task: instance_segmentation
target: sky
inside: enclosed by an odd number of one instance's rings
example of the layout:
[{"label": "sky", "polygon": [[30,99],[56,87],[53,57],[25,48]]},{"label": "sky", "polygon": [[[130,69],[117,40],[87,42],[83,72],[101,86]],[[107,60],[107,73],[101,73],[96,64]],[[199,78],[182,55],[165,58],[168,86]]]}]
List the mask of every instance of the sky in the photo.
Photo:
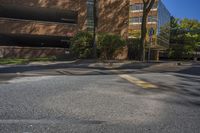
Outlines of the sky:
[{"label": "sky", "polygon": [[178,18],[183,18],[198,19],[200,22],[200,0],[162,0],[163,2],[170,12],[172,16],[174,16]]}]

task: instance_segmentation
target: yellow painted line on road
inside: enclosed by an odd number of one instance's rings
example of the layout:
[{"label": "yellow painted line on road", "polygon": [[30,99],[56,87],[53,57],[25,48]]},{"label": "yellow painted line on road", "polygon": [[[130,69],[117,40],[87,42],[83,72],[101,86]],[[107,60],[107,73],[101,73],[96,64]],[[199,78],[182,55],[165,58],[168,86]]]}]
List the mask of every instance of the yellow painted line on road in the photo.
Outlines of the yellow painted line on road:
[{"label": "yellow painted line on road", "polygon": [[153,84],[139,79],[135,77],[131,76],[127,74],[119,74],[123,72],[124,71],[114,70],[109,70],[112,72],[116,74],[123,79],[128,81],[133,84],[138,86],[139,87],[146,89],[154,89],[159,87]]},{"label": "yellow painted line on road", "polygon": [[136,85],[145,89],[149,89],[158,88],[158,86],[152,84],[141,80],[135,77],[129,76],[131,75],[124,74],[122,75],[120,75],[118,76],[130,82],[131,83]]}]

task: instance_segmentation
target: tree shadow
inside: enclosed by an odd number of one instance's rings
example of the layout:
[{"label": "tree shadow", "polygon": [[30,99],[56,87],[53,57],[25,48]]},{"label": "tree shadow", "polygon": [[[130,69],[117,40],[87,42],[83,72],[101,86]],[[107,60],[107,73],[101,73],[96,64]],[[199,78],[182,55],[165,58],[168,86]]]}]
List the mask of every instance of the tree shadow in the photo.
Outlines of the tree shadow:
[{"label": "tree shadow", "polygon": [[191,75],[198,76],[200,76],[200,65],[192,65],[192,66],[186,69],[178,71],[178,73]]},{"label": "tree shadow", "polygon": [[[140,70],[150,67],[156,64],[152,63],[144,63],[146,64],[140,63],[135,63],[134,65],[131,63],[124,65],[121,66],[116,68],[112,68],[112,64],[110,67],[109,63],[98,66],[93,66],[91,65],[97,62],[95,61],[88,61],[90,62],[80,60],[76,60],[76,61],[68,63],[62,62],[63,63],[58,63],[47,65],[27,65],[9,66],[1,68],[0,69],[0,75],[1,73],[3,74],[8,73],[6,74],[13,73],[18,73],[38,71],[48,70],[53,71],[59,69],[64,69],[63,72],[66,71],[68,71],[68,68],[79,69],[84,69],[91,70],[91,72],[88,72],[80,75],[108,75],[127,74],[134,73],[138,70]],[[116,72],[110,71],[108,70],[117,70]],[[131,70],[124,70],[126,69],[133,69]],[[73,74],[75,75],[79,75],[80,74]],[[106,71],[101,71],[104,70]]]},{"label": "tree shadow", "polygon": [[[200,107],[200,78],[196,77],[187,76],[183,76],[178,74],[177,75],[175,74],[176,77],[180,78],[181,81],[176,83],[175,85],[169,85],[165,83],[167,82],[158,82],[154,83],[158,86],[158,88],[148,89],[143,89],[141,88],[136,91],[132,91],[133,94],[139,95],[143,96],[148,95],[165,94],[173,96],[172,97],[172,99],[160,98],[152,98],[152,100],[157,100],[172,104],[176,104],[184,106],[188,106],[192,105],[193,106]],[[149,80],[145,80],[144,78],[144,81],[148,82],[152,82]]]}]

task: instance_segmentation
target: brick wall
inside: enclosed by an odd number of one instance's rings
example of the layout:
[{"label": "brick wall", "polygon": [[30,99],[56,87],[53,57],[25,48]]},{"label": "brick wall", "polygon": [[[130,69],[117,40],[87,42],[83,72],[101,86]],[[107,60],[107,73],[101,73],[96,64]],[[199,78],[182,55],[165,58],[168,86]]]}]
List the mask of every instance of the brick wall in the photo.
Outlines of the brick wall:
[{"label": "brick wall", "polygon": [[[46,23],[34,21],[30,21],[26,22],[22,21],[14,21],[4,20],[0,19],[0,25],[1,33],[14,33],[27,34],[50,35],[65,35],[69,32],[74,34],[78,31],[87,29],[87,0],[0,0],[0,4],[7,5],[5,4],[21,6],[23,9],[23,6],[40,7],[44,8],[61,9],[65,9],[75,11],[79,12],[78,13],[78,24],[76,25],[69,24],[50,23]],[[129,4],[130,0],[99,0],[99,9],[98,7],[99,16],[98,31],[101,32],[109,32],[118,34],[127,37],[128,30],[129,10]]]},{"label": "brick wall", "polygon": [[0,46],[0,58],[33,58],[42,57],[59,56],[64,56],[65,54],[65,49],[61,48],[49,48],[33,47],[24,47],[8,46]]},{"label": "brick wall", "polygon": [[54,9],[64,9],[68,10],[77,11],[78,13],[78,24],[76,25],[70,24],[50,23],[46,23],[34,21],[16,21],[18,20],[13,21],[2,19],[0,19],[0,25],[1,33],[16,33],[25,34],[54,35],[60,35],[64,36],[68,34],[69,33],[75,34],[78,30],[85,30],[86,28],[87,11],[86,0],[0,0],[0,4],[7,5],[5,4],[20,6],[23,8],[23,6],[27,6],[38,7]]},{"label": "brick wall", "polygon": [[127,37],[128,35],[128,29],[129,11],[129,0],[99,0],[99,4],[98,13],[99,13],[98,20],[98,32],[106,32],[115,33],[120,35],[124,37]]}]

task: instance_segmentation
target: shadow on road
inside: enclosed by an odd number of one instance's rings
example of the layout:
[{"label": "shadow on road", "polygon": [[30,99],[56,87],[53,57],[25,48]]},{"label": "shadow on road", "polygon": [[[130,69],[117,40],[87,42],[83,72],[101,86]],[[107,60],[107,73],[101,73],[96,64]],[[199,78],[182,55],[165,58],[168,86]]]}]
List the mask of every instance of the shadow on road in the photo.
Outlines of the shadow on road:
[{"label": "shadow on road", "polygon": [[[72,63],[62,63],[47,65],[36,65],[16,66],[12,66],[8,67],[0,68],[0,74],[11,73],[22,73],[27,72],[40,71],[47,70],[51,71],[59,69],[63,69],[74,68],[86,69],[90,70],[91,69],[104,70],[108,70],[113,69],[112,66],[107,64],[107,67],[101,66],[91,66],[91,63],[84,63],[74,62]],[[115,68],[116,70],[127,69],[141,69],[146,68],[157,64],[155,63],[144,63],[146,64],[141,63],[137,63],[133,65],[132,63],[130,64],[123,65],[117,68]],[[107,74],[105,73],[99,73],[102,74]]]},{"label": "shadow on road", "polygon": [[[200,77],[196,76],[188,75],[184,75],[184,73],[173,73],[173,76],[180,80],[175,83],[177,84],[171,84],[166,81],[158,82],[153,83],[155,84],[159,87],[158,88],[148,89],[144,89],[140,88],[139,90],[135,91],[128,91],[135,95],[139,95],[143,96],[148,95],[163,94],[167,94],[172,96],[173,97],[172,99],[162,98],[163,97],[153,99],[153,100],[157,100],[165,102],[172,104],[176,104],[184,106],[188,106],[192,105],[193,106],[200,107]],[[151,82],[151,80],[145,80],[143,81],[150,82]],[[179,97],[179,99],[176,98]]]},{"label": "shadow on road", "polygon": [[200,76],[200,65],[194,65],[190,67],[182,70],[178,71],[178,73],[185,74],[193,75],[198,76]]},{"label": "shadow on road", "polygon": [[[166,73],[173,72],[175,76],[181,79],[182,81],[173,86],[169,85],[168,85],[164,82],[159,82],[155,83],[160,87],[157,89],[153,89],[143,90],[143,89],[133,92],[131,91],[129,92],[138,95],[140,95],[162,93],[172,92],[180,95],[181,96],[185,96],[193,100],[185,100],[188,102],[192,104],[200,107],[200,79],[200,69],[200,65],[192,65],[183,69],[171,69],[166,66],[158,67],[158,69],[157,70],[157,66],[163,63],[137,63],[133,64],[133,63],[126,64],[116,68],[99,66],[93,66],[92,67],[91,62],[84,63],[80,62],[73,62],[71,63],[60,63],[48,65],[33,65],[19,66],[15,66],[0,68],[0,79],[3,81],[12,77],[6,76],[1,76],[3,75],[15,73],[22,73],[29,72],[33,73],[36,71],[47,71],[46,73],[60,69],[64,69],[63,70],[62,72],[58,72],[58,75],[109,75],[124,74],[145,73]],[[74,71],[81,69],[85,69],[87,71],[84,73],[74,73],[69,70],[72,68],[77,70]],[[191,83],[194,84],[199,84],[196,88],[191,88]],[[171,101],[169,100],[165,102],[172,102],[177,103],[173,100]],[[110,70],[115,70],[118,72],[114,72]],[[178,104],[185,104],[185,102],[181,103]],[[150,82],[152,81],[148,81],[146,82]]]}]

